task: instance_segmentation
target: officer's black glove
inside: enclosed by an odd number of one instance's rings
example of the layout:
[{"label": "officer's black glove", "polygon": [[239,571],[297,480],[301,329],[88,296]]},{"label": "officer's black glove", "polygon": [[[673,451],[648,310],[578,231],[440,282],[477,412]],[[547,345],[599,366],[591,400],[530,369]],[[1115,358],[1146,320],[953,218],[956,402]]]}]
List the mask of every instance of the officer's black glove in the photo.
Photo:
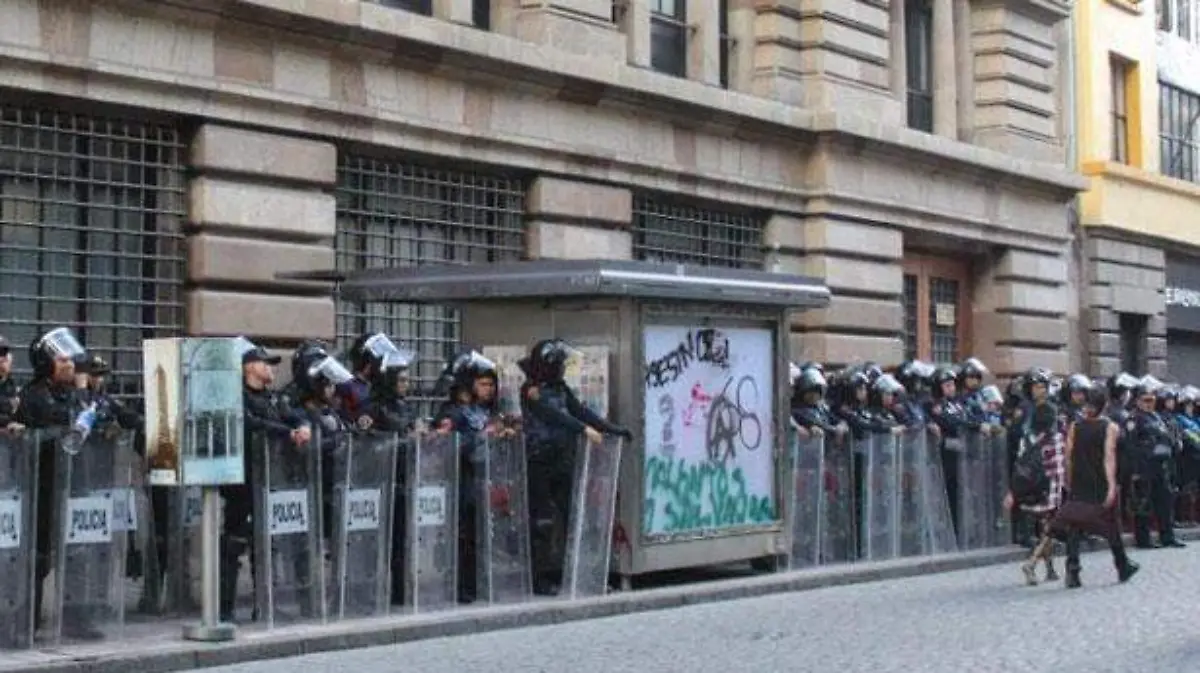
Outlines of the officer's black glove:
[{"label": "officer's black glove", "polygon": [[616,431],[615,435],[627,441],[633,441],[634,436],[631,430],[626,428],[621,428]]}]

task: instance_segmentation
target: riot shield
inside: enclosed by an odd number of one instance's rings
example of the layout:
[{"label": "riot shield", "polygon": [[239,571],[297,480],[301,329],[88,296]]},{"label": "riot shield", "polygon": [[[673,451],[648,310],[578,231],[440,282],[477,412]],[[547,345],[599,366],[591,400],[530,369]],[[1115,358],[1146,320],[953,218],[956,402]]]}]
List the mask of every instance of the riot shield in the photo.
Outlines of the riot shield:
[{"label": "riot shield", "polygon": [[840,438],[827,437],[824,446],[824,468],[822,506],[821,547],[821,564],[853,561],[857,555],[857,530],[854,512],[855,508],[854,469],[855,458],[848,435]]},{"label": "riot shield", "polygon": [[1009,489],[1009,475],[1006,432],[992,433],[986,439],[990,470],[991,497],[989,503],[992,525],[990,546],[996,547],[1011,545],[1011,523],[1009,515],[1003,508],[1003,501]]},{"label": "riot shield", "polygon": [[202,591],[200,566],[201,534],[201,523],[203,511],[202,492],[200,487],[160,487],[155,490],[164,492],[168,520],[163,543],[167,547],[164,577],[166,613],[174,615],[191,615],[199,612]]},{"label": "riot shield", "polygon": [[908,429],[900,439],[898,459],[899,478],[898,482],[899,556],[910,557],[924,555],[926,547],[928,517],[923,505],[921,482],[928,433],[924,426]]},{"label": "riot shield", "polygon": [[34,623],[34,569],[37,516],[36,507],[37,460],[39,440],[37,433],[11,434],[0,428],[0,571],[5,579],[0,584],[0,649],[25,649],[32,646]]},{"label": "riot shield", "polygon": [[459,442],[456,435],[429,434],[417,438],[408,456],[407,477],[409,485],[405,595],[412,610],[417,613],[449,608],[457,604],[458,574],[458,518]]},{"label": "riot shield", "polygon": [[[52,442],[54,452],[56,525],[59,532],[55,552],[55,594],[50,626],[54,642],[75,640],[120,639],[123,634],[126,613],[125,580],[126,536],[131,469],[128,458],[132,453],[133,434],[98,428],[78,446],[76,453],[67,453],[64,441]],[[39,519],[50,519],[45,514],[39,514]],[[119,516],[127,520],[118,523]]]},{"label": "riot shield", "polygon": [[331,492],[326,495],[329,509],[333,568],[330,596],[332,601],[330,612],[337,619],[377,616],[388,613],[390,600],[391,570],[392,499],[400,438],[397,434],[377,433],[351,433],[340,439],[334,452],[326,458],[332,470]]},{"label": "riot shield", "polygon": [[895,558],[899,553],[898,455],[899,451],[898,437],[889,433],[879,433],[865,440],[865,453],[859,454],[865,458],[861,498],[862,505],[861,516],[863,532],[861,542],[863,560],[877,561]]},{"label": "riot shield", "polygon": [[130,442],[128,455],[123,458],[128,461],[131,478],[131,486],[123,492],[114,493],[114,503],[117,507],[114,520],[114,532],[124,534],[127,540],[126,573],[127,588],[126,592],[127,606],[144,616],[157,617],[162,610],[162,565],[156,538],[156,516],[160,514],[155,511],[150,488],[146,481],[148,470],[145,460]]},{"label": "riot shield", "polygon": [[574,463],[574,475],[571,510],[568,524],[561,595],[573,599],[604,595],[607,591],[611,559],[612,534],[623,440],[616,437],[605,437],[603,442],[595,444],[581,438]]},{"label": "riot shield", "polygon": [[476,512],[477,595],[479,599],[488,603],[514,603],[528,601],[532,596],[532,577],[528,507],[527,471],[524,436],[519,433],[506,436],[493,436],[488,439],[476,470],[477,491]]},{"label": "riot shield", "polygon": [[914,444],[914,449],[920,451],[918,476],[919,482],[920,504],[925,520],[925,536],[923,542],[922,554],[927,555],[950,553],[958,549],[951,511],[951,506],[947,493],[940,444],[936,436],[932,436],[925,430],[923,443]]},{"label": "riot shield", "polygon": [[961,552],[985,548],[989,545],[989,534],[992,527],[988,505],[992,488],[989,477],[991,472],[990,457],[987,450],[991,444],[985,444],[983,437],[979,432],[970,432],[964,440],[964,450],[960,456],[958,482],[958,496],[956,505],[958,513],[958,545]]},{"label": "riot shield", "polygon": [[825,523],[825,436],[820,434],[809,434],[803,437],[793,428],[789,439],[792,457],[792,504],[790,508],[792,544],[789,560],[789,569],[797,569],[821,564],[821,542],[823,538]]},{"label": "riot shield", "polygon": [[321,464],[319,448],[315,436],[307,444],[298,446],[289,437],[275,438],[257,434],[251,438],[250,450],[255,461],[253,471],[253,510],[255,555],[254,562],[256,605],[268,628],[303,621],[324,621],[326,616],[321,495]]}]

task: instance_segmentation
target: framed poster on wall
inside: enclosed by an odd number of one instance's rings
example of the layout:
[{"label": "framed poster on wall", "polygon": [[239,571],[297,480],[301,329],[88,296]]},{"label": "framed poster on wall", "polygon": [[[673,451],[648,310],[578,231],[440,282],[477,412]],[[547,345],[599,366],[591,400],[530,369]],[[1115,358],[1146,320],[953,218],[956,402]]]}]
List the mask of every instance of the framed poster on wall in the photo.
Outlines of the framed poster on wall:
[{"label": "framed poster on wall", "polygon": [[773,331],[762,328],[725,328],[649,325],[643,329],[645,427],[643,535],[650,537],[691,536],[769,524],[776,522],[773,405],[775,373]]}]

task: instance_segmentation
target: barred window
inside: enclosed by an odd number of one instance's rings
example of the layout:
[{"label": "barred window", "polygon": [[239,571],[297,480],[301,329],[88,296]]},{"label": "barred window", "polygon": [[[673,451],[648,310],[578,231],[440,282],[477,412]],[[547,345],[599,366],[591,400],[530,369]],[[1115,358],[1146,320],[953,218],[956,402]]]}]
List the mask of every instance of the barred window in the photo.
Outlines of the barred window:
[{"label": "barred window", "polygon": [[183,144],[177,128],[0,104],[0,332],[12,342],[19,378],[29,376],[26,345],[45,329],[60,325],[71,326],[89,351],[104,358],[112,369],[108,384],[114,395],[137,396],[141,391],[142,340],[182,335],[185,327],[181,295],[184,277],[183,221],[185,217]]},{"label": "barred window", "polygon": [[639,260],[666,263],[678,263],[735,268],[759,269],[763,267],[763,240],[764,218],[752,212],[684,203],[667,196],[640,194],[635,196],[633,207],[633,256]]},{"label": "barred window", "polygon": [[1194,182],[1200,182],[1200,102],[1200,94],[1191,93],[1160,80],[1160,152],[1161,172],[1169,176]]},{"label": "barred window", "polygon": [[684,78],[687,74],[687,48],[688,36],[686,4],[683,0],[653,0],[650,4],[651,36],[651,68],[655,71]]},{"label": "barred window", "polygon": [[933,125],[932,49],[932,5],[930,0],[905,0],[904,14],[905,26],[907,90],[907,124],[910,128],[932,133]]},{"label": "barred window", "polygon": [[[516,177],[440,168],[410,163],[343,154],[338,175],[336,253],[338,270],[351,271],[368,268],[453,263],[457,264],[490,263],[520,260],[524,252],[525,182]],[[337,308],[338,347],[347,348],[360,333],[378,330],[389,334],[398,344],[418,351],[418,362],[412,372],[419,396],[425,395],[447,361],[459,346],[460,324],[458,312],[442,306],[389,303],[360,304],[339,300]]]}]

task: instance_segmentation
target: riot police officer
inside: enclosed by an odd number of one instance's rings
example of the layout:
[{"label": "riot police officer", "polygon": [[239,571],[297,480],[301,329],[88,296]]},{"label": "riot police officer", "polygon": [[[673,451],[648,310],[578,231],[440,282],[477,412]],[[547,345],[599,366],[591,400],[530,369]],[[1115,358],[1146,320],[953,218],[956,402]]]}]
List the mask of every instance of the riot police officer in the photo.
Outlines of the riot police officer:
[{"label": "riot police officer", "polygon": [[969,417],[979,411],[978,394],[983,385],[984,378],[990,373],[987,367],[977,358],[971,357],[964,360],[958,367],[957,388],[961,396],[961,400],[966,407]]},{"label": "riot police officer", "polygon": [[77,375],[81,373],[86,376],[81,393],[85,403],[95,402],[97,406],[97,425],[114,423],[123,430],[138,430],[144,425],[142,416],[109,393],[106,384],[107,377],[111,372],[109,365],[102,357],[95,355],[84,359],[84,364],[82,368],[77,365]]},{"label": "riot police officer", "polygon": [[351,346],[349,357],[353,375],[353,380],[340,384],[337,388],[337,394],[342,412],[349,421],[355,423],[366,414],[370,399],[371,382],[383,369],[386,364],[394,364],[404,358],[403,353],[387,336],[380,332],[360,335]]},{"label": "riot police officer", "polygon": [[15,419],[19,403],[18,387],[12,375],[12,368],[13,360],[9,343],[4,337],[0,335],[0,431],[18,431],[22,428]]},{"label": "riot police officer", "polygon": [[562,339],[549,339],[535,343],[520,365],[527,378],[521,387],[520,400],[527,450],[531,544],[531,556],[534,568],[534,590],[538,595],[556,595],[563,565],[567,524],[572,506],[574,462],[577,444],[581,436],[598,445],[605,434],[632,438],[631,433],[601,417],[582,403],[564,379],[567,361],[580,354]]},{"label": "riot police officer", "polygon": [[407,463],[404,452],[411,450],[409,438],[416,428],[419,412],[408,396],[410,384],[409,371],[416,354],[409,350],[399,350],[395,353],[390,353],[380,361],[380,367],[370,383],[370,401],[364,413],[354,423],[361,430],[369,429],[384,433],[392,433],[404,438],[396,464],[393,504],[391,603],[398,606],[404,604],[405,566],[407,535]]},{"label": "riot police officer", "polygon": [[898,435],[902,433],[904,426],[894,413],[894,409],[905,390],[895,377],[890,374],[881,374],[871,385],[868,401],[868,408],[878,429],[893,434]]},{"label": "riot police officer", "polygon": [[255,485],[252,453],[265,450],[264,442],[289,442],[298,447],[306,446],[311,438],[311,424],[300,412],[289,405],[285,398],[270,388],[275,379],[274,369],[282,360],[249,340],[242,339],[243,399],[244,410],[243,417],[245,457],[245,484],[222,487],[224,506],[219,554],[220,570],[219,605],[220,619],[224,622],[235,622],[236,593],[243,554],[250,552],[252,577],[258,561],[253,552],[254,535],[252,522],[253,504],[252,489]]},{"label": "riot police officer", "polygon": [[[75,371],[75,360],[84,356],[85,350],[68,328],[60,327],[49,331],[33,341],[28,348],[34,378],[22,392],[15,421],[31,429],[64,428],[71,425],[83,407]],[[60,451],[57,440],[47,439],[39,445],[37,516],[41,522],[59,521],[55,478]],[[50,525],[39,525],[36,530],[36,550],[34,598],[35,619],[40,625],[45,581],[51,572],[50,557],[56,532]],[[64,635],[72,639],[95,640],[103,638],[103,634],[95,629],[87,612],[77,607],[62,616]]]},{"label": "riot police officer", "polygon": [[1084,375],[1080,373],[1074,373],[1067,378],[1062,390],[1061,408],[1066,420],[1067,424],[1083,420],[1085,417],[1084,410],[1088,400],[1088,394],[1092,387],[1092,382]]},{"label": "riot police officer", "polygon": [[936,369],[931,377],[932,388],[932,396],[929,415],[939,427],[942,439],[941,450],[943,471],[954,530],[959,531],[958,512],[959,485],[958,480],[959,468],[962,454],[965,450],[965,434],[968,428],[968,418],[966,409],[959,396],[956,383],[957,375],[953,367],[941,366]]},{"label": "riot police officer", "polygon": [[487,505],[479,501],[477,479],[482,476],[479,471],[487,447],[488,435],[498,432],[495,421],[498,374],[496,365],[477,351],[469,350],[456,355],[444,369],[435,388],[436,392],[449,395],[433,418],[435,428],[442,434],[456,433],[459,441],[459,493],[458,598],[460,603],[473,603],[477,597],[477,525],[478,507]]},{"label": "riot police officer", "polygon": [[1200,399],[1200,391],[1189,384],[1181,390],[1179,396],[1180,410],[1176,417],[1181,443],[1178,470],[1180,491],[1177,509],[1181,524],[1195,524],[1196,518],[1197,493],[1200,488],[1200,418],[1197,418],[1197,403]]},{"label": "riot police officer", "polygon": [[932,365],[918,360],[907,360],[897,368],[895,376],[898,382],[905,390],[894,410],[898,421],[911,429],[926,427],[935,435],[940,433],[939,427],[931,422],[926,409],[930,403],[930,382],[935,369]]},{"label": "riot police officer", "polygon": [[835,417],[825,400],[827,385],[824,375],[815,368],[799,368],[792,381],[791,418],[804,436],[810,434],[823,434],[838,440],[843,438],[848,428],[846,424]]},{"label": "riot police officer", "polygon": [[1131,454],[1130,496],[1134,510],[1135,541],[1138,548],[1152,548],[1149,519],[1152,513],[1158,523],[1160,544],[1164,547],[1181,547],[1186,546],[1175,538],[1174,527],[1173,496],[1171,490],[1171,462],[1176,452],[1175,441],[1167,425],[1156,410],[1158,391],[1162,384],[1148,375],[1133,391],[1137,408],[1126,421],[1125,429],[1128,434]]},{"label": "riot police officer", "polygon": [[350,381],[354,377],[340,362],[315,344],[303,344],[292,357],[293,382],[299,409],[315,432],[314,442],[319,453],[321,464],[323,507],[323,535],[329,540],[332,530],[334,485],[338,464],[337,457],[345,447],[344,441],[350,428],[335,406],[336,401],[335,390],[337,385]]}]

